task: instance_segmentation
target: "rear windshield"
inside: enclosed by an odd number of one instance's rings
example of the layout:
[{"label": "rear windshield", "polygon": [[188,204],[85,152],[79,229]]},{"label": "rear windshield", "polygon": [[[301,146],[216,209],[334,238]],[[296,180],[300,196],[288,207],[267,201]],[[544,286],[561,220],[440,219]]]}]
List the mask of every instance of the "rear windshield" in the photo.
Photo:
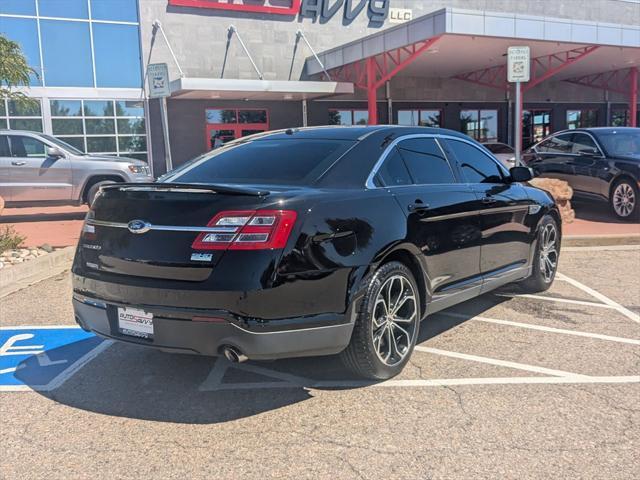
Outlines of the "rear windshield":
[{"label": "rear windshield", "polygon": [[340,157],[354,142],[343,140],[302,139],[276,139],[272,140],[259,140],[230,144],[202,156],[162,178],[162,181],[186,183],[213,183],[284,185],[310,185]]},{"label": "rear windshield", "polygon": [[614,156],[629,156],[637,158],[640,158],[640,131],[628,130],[598,132],[597,135],[609,155]]}]

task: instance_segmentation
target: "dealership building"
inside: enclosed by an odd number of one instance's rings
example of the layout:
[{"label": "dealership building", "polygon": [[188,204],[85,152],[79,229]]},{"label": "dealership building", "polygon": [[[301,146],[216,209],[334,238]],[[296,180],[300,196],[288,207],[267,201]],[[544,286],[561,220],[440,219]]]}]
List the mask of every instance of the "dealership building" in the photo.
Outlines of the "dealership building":
[{"label": "dealership building", "polygon": [[[267,130],[311,125],[392,124],[433,126],[459,130],[481,141],[498,141],[513,144],[515,127],[521,123],[524,147],[555,131],[574,127],[638,125],[638,98],[640,59],[640,2],[636,0],[225,0],[0,0],[0,33],[19,43],[35,72],[27,94],[39,101],[28,107],[0,100],[0,128],[39,130],[59,137],[85,151],[131,156],[150,160],[156,176],[165,172],[168,161],[174,167],[210,149],[217,143]],[[522,120],[515,118],[514,86],[507,82],[507,49],[511,46],[528,46],[531,53],[530,80],[522,85]],[[149,99],[147,64],[168,65],[170,96]]]}]

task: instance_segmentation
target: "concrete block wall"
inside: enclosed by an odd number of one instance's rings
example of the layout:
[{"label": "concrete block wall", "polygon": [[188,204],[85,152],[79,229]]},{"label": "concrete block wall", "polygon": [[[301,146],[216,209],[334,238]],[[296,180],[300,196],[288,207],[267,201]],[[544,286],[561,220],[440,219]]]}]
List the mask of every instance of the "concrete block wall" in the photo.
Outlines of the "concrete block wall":
[{"label": "concrete block wall", "polygon": [[[177,78],[178,72],[163,41],[158,36],[150,56],[153,20],[157,19],[161,21],[183,70],[188,77],[216,78],[224,74],[225,78],[257,78],[248,59],[240,47],[237,38],[232,38],[227,49],[227,28],[233,23],[237,28],[265,78],[283,80],[300,78],[305,58],[312,54],[302,41],[295,50],[296,31],[301,28],[315,50],[320,52],[360,38],[390,26],[388,19],[384,26],[370,24],[364,10],[351,24],[345,24],[340,11],[325,24],[308,18],[229,12],[207,9],[169,6],[167,0],[140,0],[142,50],[144,61],[169,63],[172,77]],[[623,0],[390,0],[392,7],[411,8],[415,17],[446,7],[525,14],[634,25],[640,24],[640,4]]]}]

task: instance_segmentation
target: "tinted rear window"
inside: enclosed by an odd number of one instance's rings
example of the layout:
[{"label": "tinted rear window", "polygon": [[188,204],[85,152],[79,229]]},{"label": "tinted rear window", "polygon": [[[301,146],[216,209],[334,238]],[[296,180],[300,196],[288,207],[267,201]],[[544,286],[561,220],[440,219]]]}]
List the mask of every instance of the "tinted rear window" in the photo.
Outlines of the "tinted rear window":
[{"label": "tinted rear window", "polygon": [[263,184],[276,185],[310,185],[339,158],[354,142],[343,140],[301,139],[292,140],[280,139],[278,140],[260,140],[233,144],[223,147],[193,161],[167,176],[162,180],[173,182],[198,183]]}]

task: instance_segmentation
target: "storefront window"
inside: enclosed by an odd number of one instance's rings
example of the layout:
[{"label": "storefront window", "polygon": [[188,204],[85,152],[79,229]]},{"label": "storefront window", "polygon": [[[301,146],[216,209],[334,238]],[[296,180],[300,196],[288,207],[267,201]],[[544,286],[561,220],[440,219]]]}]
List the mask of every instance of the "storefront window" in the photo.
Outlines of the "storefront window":
[{"label": "storefront window", "polygon": [[95,62],[96,87],[126,87],[141,86],[140,55],[137,26],[127,25],[94,23],[93,28],[93,42]]},{"label": "storefront window", "polygon": [[497,110],[462,110],[460,113],[461,127],[461,131],[471,137],[481,142],[498,141],[497,131],[498,127],[498,114]]},{"label": "storefront window", "polygon": [[95,20],[106,20],[119,21],[136,22],[138,21],[137,0],[91,0],[91,8],[92,18]]},{"label": "storefront window", "polygon": [[39,14],[46,17],[71,18],[88,19],[88,5],[86,0],[38,0]]},{"label": "storefront window", "polygon": [[93,87],[93,81],[91,51],[89,24],[85,22],[76,22],[52,20],[41,20],[40,25],[42,38],[43,60],[47,86],[66,86]]},{"label": "storefront window", "polygon": [[[12,0],[0,0],[0,33],[20,45],[29,65],[35,72],[30,79],[31,85],[38,86],[132,88],[140,88],[142,83],[137,0],[36,0]],[[90,8],[93,16],[90,20]]]},{"label": "storefront window", "polygon": [[629,111],[625,109],[614,109],[612,111],[610,124],[615,127],[628,126],[629,122],[628,119]]},{"label": "storefront window", "polygon": [[264,109],[206,109],[205,113],[207,124],[205,130],[207,149],[214,149],[219,147],[232,140],[268,130],[268,111]]},{"label": "storefront window", "polygon": [[329,125],[368,125],[368,110],[329,110]]},{"label": "storefront window", "polygon": [[[36,71],[36,74],[30,74],[30,84],[34,86],[41,86],[40,63],[37,27],[37,23],[35,19],[19,18],[2,17],[0,24],[0,33],[15,42],[18,43],[27,61],[28,65]],[[1,0],[0,5],[4,5]]]},{"label": "storefront window", "polygon": [[7,101],[0,98],[0,128],[7,128],[15,130],[25,130],[41,132],[43,131],[41,108],[39,99],[31,99],[25,102]]},{"label": "storefront window", "polygon": [[83,102],[84,106],[84,112],[85,116],[113,116],[113,102],[109,100],[110,101],[88,101],[86,100]]},{"label": "storefront window", "polygon": [[220,124],[237,123],[236,110],[226,109],[206,109],[206,117],[207,123],[214,124]]},{"label": "storefront window", "polygon": [[103,100],[50,100],[53,134],[62,140],[85,152],[107,154],[133,157],[146,160],[147,154],[146,132],[143,101]]},{"label": "storefront window", "polygon": [[247,123],[251,124],[260,123],[267,123],[267,112],[264,110],[239,110],[238,115],[239,123]]},{"label": "storefront window", "polygon": [[567,129],[583,128],[597,127],[597,109],[583,109],[581,110],[567,110],[566,115]]},{"label": "storefront window", "polygon": [[0,0],[0,13],[3,14],[28,15],[36,15],[35,0]]},{"label": "storefront window", "polygon": [[353,113],[353,125],[367,125],[368,121],[368,111],[360,110],[354,110]]},{"label": "storefront window", "polygon": [[414,126],[441,127],[441,110],[398,110],[398,125]]},{"label": "storefront window", "polygon": [[551,133],[551,110],[525,110],[523,113],[523,131],[522,136],[523,148],[527,148],[532,145],[540,141],[546,137]]}]

